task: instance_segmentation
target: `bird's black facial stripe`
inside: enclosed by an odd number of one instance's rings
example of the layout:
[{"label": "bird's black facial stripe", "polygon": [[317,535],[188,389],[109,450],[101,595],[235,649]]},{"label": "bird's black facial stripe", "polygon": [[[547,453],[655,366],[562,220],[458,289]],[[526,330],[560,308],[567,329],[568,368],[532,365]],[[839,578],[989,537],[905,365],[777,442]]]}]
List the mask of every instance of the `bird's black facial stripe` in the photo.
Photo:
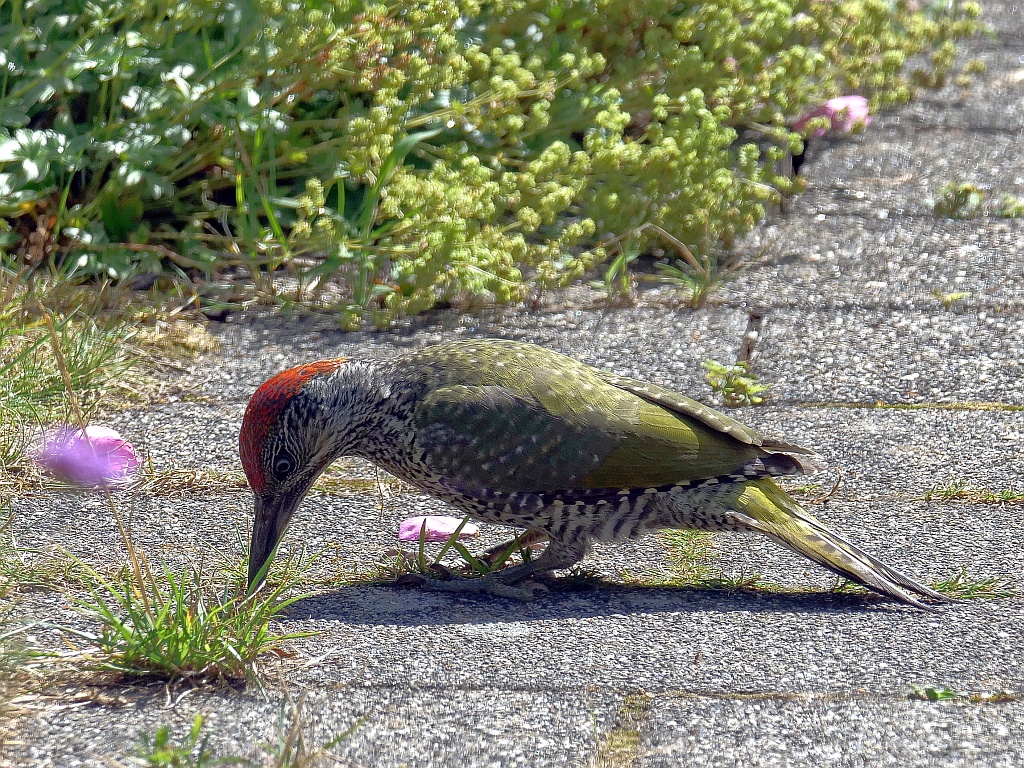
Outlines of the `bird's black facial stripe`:
[{"label": "bird's black facial stripe", "polygon": [[296,463],[294,457],[285,449],[279,449],[277,453],[274,455],[271,467],[272,472],[275,478],[280,481],[288,478],[294,471],[296,467]]}]

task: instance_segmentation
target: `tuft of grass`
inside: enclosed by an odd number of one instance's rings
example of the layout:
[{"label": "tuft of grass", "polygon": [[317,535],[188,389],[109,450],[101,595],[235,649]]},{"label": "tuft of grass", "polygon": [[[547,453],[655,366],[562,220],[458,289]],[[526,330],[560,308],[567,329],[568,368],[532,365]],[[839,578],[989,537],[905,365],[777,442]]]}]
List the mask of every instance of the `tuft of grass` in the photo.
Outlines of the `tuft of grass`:
[{"label": "tuft of grass", "polygon": [[947,218],[964,219],[974,218],[980,215],[983,211],[985,192],[982,188],[972,183],[951,181],[939,187],[934,198],[930,203],[932,210],[936,216]]},{"label": "tuft of grass", "polygon": [[970,219],[985,215],[991,215],[1000,218],[1017,218],[1024,217],[1024,200],[1010,193],[1003,193],[997,201],[986,202],[986,189],[973,183],[952,181],[939,187],[935,198],[928,202],[936,216],[960,219]]},{"label": "tuft of grass", "polygon": [[978,503],[1019,504],[1024,502],[1024,491],[1013,488],[1009,488],[996,491],[974,488],[965,479],[955,479],[942,486],[934,486],[926,492],[921,498],[925,501],[939,500],[944,501],[962,501]]},{"label": "tuft of grass", "polygon": [[29,632],[41,623],[27,621],[19,614],[16,602],[4,599],[0,604],[0,765],[10,765],[3,758],[17,753],[17,743],[18,719],[31,711],[24,698],[34,690],[39,678],[38,668],[40,660],[48,660],[53,654],[34,647]]},{"label": "tuft of grass", "polygon": [[667,569],[652,573],[634,574],[626,571],[620,575],[628,584],[656,587],[689,587],[730,591],[750,588],[762,585],[763,579],[758,575],[726,575],[717,564],[717,554],[715,550],[715,535],[707,531],[682,529],[660,531],[657,535],[665,547],[665,558]]},{"label": "tuft of grass", "polygon": [[14,517],[8,508],[6,518],[0,524],[0,599],[6,599],[16,592],[27,589],[52,586],[73,576],[74,562],[62,551],[56,548],[45,550],[20,547],[15,540],[12,529]]},{"label": "tuft of grass", "polygon": [[649,715],[653,698],[642,690],[626,696],[617,714],[615,725],[604,735],[588,764],[588,768],[627,768],[633,764],[639,755],[642,734],[641,729]]},{"label": "tuft of grass", "polygon": [[4,756],[8,743],[13,737],[12,721],[18,709],[14,701],[21,691],[19,678],[23,665],[31,654],[24,649],[18,637],[24,630],[24,625],[9,630],[12,625],[9,606],[5,606],[0,616],[0,757]]},{"label": "tuft of grass", "polygon": [[972,295],[970,292],[946,292],[939,289],[936,289],[931,292],[932,297],[938,300],[945,310],[949,310],[957,303],[968,298]]},{"label": "tuft of grass", "polygon": [[138,570],[126,568],[110,579],[81,562],[81,580],[89,596],[69,595],[79,613],[101,625],[97,635],[63,627],[65,634],[84,638],[95,645],[80,654],[83,664],[95,670],[113,672],[126,677],[158,677],[169,681],[206,682],[233,682],[251,678],[257,656],[276,650],[286,641],[314,633],[274,633],[268,623],[306,594],[285,596],[297,583],[299,574],[285,570],[290,577],[248,596],[243,585],[227,583],[218,594],[201,568],[190,567],[176,572],[165,564],[154,570],[139,551],[135,553]]},{"label": "tuft of grass", "polygon": [[911,685],[911,693],[908,698],[922,700],[932,701],[955,700],[961,698],[960,694],[948,686],[941,687],[933,686],[921,686]]},{"label": "tuft of grass", "polygon": [[815,497],[820,496],[823,488],[820,483],[805,483],[792,488],[787,488],[786,491],[789,495],[805,497]]},{"label": "tuft of grass", "polygon": [[924,686],[910,685],[911,692],[907,697],[912,700],[921,700],[934,702],[939,701],[956,701],[977,704],[994,704],[1020,701],[1020,697],[1012,692],[1004,691],[968,693],[961,693],[948,686],[922,685]]},{"label": "tuft of grass", "polygon": [[936,500],[956,500],[965,499],[969,491],[969,487],[966,481],[961,479],[952,480],[944,486],[934,486],[926,492],[922,498],[926,501]]},{"label": "tuft of grass", "polygon": [[[311,633],[278,634],[270,629],[270,622],[303,595],[291,594],[303,571],[285,571],[286,578],[249,596],[243,580],[222,581],[220,587],[195,566],[176,570],[163,563],[154,569],[135,545],[111,494],[105,496],[127,552],[129,564],[109,577],[73,557],[75,593],[67,595],[79,613],[100,625],[95,633],[59,626],[69,644],[75,638],[88,640],[91,646],[66,659],[92,670],[116,673],[128,678],[153,676],[171,681],[206,682],[243,680],[254,675],[257,656],[280,649],[282,643]],[[96,329],[71,314],[59,319],[43,307],[39,309],[40,317],[30,328],[27,298],[16,315],[0,315],[9,321],[0,330],[10,332],[12,316],[22,324],[15,336],[20,346],[0,363],[0,379],[8,385],[15,368],[28,367],[38,379],[44,372],[53,379],[49,396],[32,386],[24,387],[28,414],[38,421],[43,411],[52,415],[58,403],[68,421],[84,429],[88,402],[97,402],[98,386],[110,373],[109,364],[122,374],[133,362],[107,334],[96,345],[81,340],[94,338],[91,330],[84,335],[67,336],[76,328]],[[24,581],[24,560],[12,542],[13,557],[0,558],[15,585]],[[130,335],[112,337],[127,342],[132,332],[119,325],[117,330]],[[48,344],[49,358],[41,352]]]},{"label": "tuft of grass", "polygon": [[835,594],[841,594],[860,595],[865,596],[873,594],[869,589],[858,583],[841,576],[837,576],[836,581],[830,591]]},{"label": "tuft of grass", "polygon": [[815,402],[801,403],[802,407],[813,408],[904,410],[912,411],[923,410],[980,411],[995,411],[1018,412],[1024,411],[1024,405],[1019,405],[1006,403],[977,401],[955,402],[892,403],[879,401],[869,402],[833,402]]},{"label": "tuft of grass", "polygon": [[204,722],[202,714],[197,714],[189,731],[178,744],[172,743],[169,725],[160,726],[153,735],[141,734],[135,755],[149,768],[205,768],[224,765],[242,765],[251,768],[314,768],[330,762],[336,764],[338,760],[328,751],[346,739],[363,723],[362,719],[337,735],[327,743],[319,746],[310,746],[306,734],[304,708],[307,692],[304,692],[296,703],[287,695],[281,706],[276,733],[273,742],[260,745],[262,760],[239,757],[215,757],[207,747],[209,737],[201,735]]},{"label": "tuft of grass", "polygon": [[[137,492],[153,496],[180,496],[195,492],[214,493],[229,493],[248,489],[248,483],[242,470],[210,467],[194,468],[173,468],[154,471],[151,465],[144,461],[141,473],[128,487]],[[320,477],[314,484],[311,491],[321,494],[338,495],[349,493],[377,493],[381,484],[378,480],[342,477],[328,475]],[[47,479],[47,487],[68,488],[58,480]],[[397,481],[389,484],[389,491],[401,490],[402,485]]]},{"label": "tuft of grass", "polygon": [[[47,315],[53,320],[55,338],[52,343],[60,347],[70,382],[87,410],[95,405],[103,391],[124,376],[136,364],[130,349],[136,330],[132,325],[113,321],[104,323],[91,316],[81,304],[54,317],[36,295],[9,284],[0,284],[0,398],[5,410],[4,431],[21,425],[8,422],[43,422],[65,418],[69,412],[67,386],[51,348],[51,337]],[[5,434],[4,442],[10,441],[10,434]]]},{"label": "tuft of grass", "polygon": [[968,578],[965,568],[961,568],[958,573],[944,580],[935,583],[933,587],[936,591],[949,596],[961,599],[993,599],[1013,597],[1017,594],[1016,589],[1001,577],[991,577],[979,579]]},{"label": "tuft of grass", "polygon": [[471,519],[466,515],[453,532],[442,544],[436,555],[429,554],[426,536],[426,525],[422,526],[416,549],[412,552],[399,549],[391,550],[384,555],[390,559],[378,570],[382,579],[391,580],[410,574],[432,577],[453,575],[452,571],[441,562],[451,551],[460,559],[457,566],[460,576],[484,576],[502,569],[516,553],[524,561],[529,561],[532,556],[530,532],[526,531],[501,547],[494,548],[478,557],[474,555],[458,539],[464,527]]},{"label": "tuft of grass", "polygon": [[681,583],[695,583],[713,581],[721,577],[721,572],[715,563],[717,557],[714,538],[710,532],[697,530],[668,530],[659,534],[666,548],[666,559],[671,570],[673,579]]},{"label": "tuft of grass", "polygon": [[145,733],[141,734],[139,739],[140,743],[136,749],[136,755],[147,768],[206,768],[213,766],[242,763],[242,760],[235,758],[215,758],[207,748],[208,737],[200,737],[204,720],[201,714],[197,714],[193,721],[190,731],[178,744],[172,743],[169,726],[165,725],[158,728],[152,736]]},{"label": "tuft of grass", "polygon": [[996,216],[1003,218],[1024,218],[1024,199],[1008,193],[1002,195],[995,209]]},{"label": "tuft of grass", "polygon": [[244,474],[239,470],[226,470],[207,467],[203,468],[174,468],[157,472],[147,471],[138,478],[132,486],[133,490],[153,496],[184,495],[200,491],[206,493],[216,493],[235,492],[248,489],[248,485]]},{"label": "tuft of grass", "polygon": [[288,695],[281,706],[276,736],[272,743],[261,745],[267,759],[261,764],[269,768],[313,768],[327,762],[338,763],[337,759],[328,751],[350,736],[365,721],[361,719],[323,745],[317,746],[310,745],[307,737],[303,714],[308,691],[304,691],[296,703]]},{"label": "tuft of grass", "polygon": [[178,361],[216,348],[217,341],[178,311],[166,311],[122,305],[122,297],[112,298],[105,286],[84,289],[67,280],[39,281],[34,287],[21,284],[10,274],[0,269],[0,479],[0,502],[18,479],[32,473],[24,457],[34,435],[48,424],[70,422],[75,414],[70,393],[75,393],[82,420],[94,414],[100,406],[136,402],[162,386],[148,377],[144,369],[160,369],[176,365]]},{"label": "tuft of grass", "polygon": [[[307,590],[331,587],[346,584],[344,574],[348,564],[330,556],[331,551],[338,549],[334,544],[312,552],[304,545],[291,547],[286,556],[277,556],[270,562],[264,586],[260,591],[281,587],[289,590],[300,584]],[[216,575],[230,585],[233,590],[240,593],[248,588],[248,558],[227,560],[216,569]],[[247,553],[251,530],[236,528],[236,549]],[[327,560],[330,564],[320,570],[321,576],[313,575],[314,569],[321,560]]]},{"label": "tuft of grass", "polygon": [[759,377],[750,372],[750,364],[746,361],[739,361],[728,366],[709,358],[701,365],[708,371],[707,378],[713,392],[721,397],[726,405],[732,407],[762,404],[765,399],[760,395],[770,389],[772,385],[759,383]]},{"label": "tuft of grass", "polygon": [[178,359],[187,359],[195,356],[219,351],[222,345],[220,341],[210,334],[206,326],[181,319],[171,322],[165,322],[138,328],[136,336],[140,348],[154,355],[159,355],[159,362]]}]

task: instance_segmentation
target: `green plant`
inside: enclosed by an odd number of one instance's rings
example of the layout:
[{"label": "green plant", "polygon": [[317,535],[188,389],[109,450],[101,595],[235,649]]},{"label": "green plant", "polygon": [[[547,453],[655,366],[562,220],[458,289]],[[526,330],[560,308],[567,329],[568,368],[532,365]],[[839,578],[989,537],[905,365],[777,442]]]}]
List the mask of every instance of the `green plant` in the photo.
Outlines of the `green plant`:
[{"label": "green plant", "polygon": [[43,586],[52,586],[62,579],[66,579],[72,576],[74,569],[74,563],[58,551],[48,551],[19,547],[14,539],[12,530],[14,518],[13,513],[8,512],[7,517],[0,524],[0,599],[8,598],[17,591]]},{"label": "green plant", "polygon": [[671,571],[673,579],[681,583],[693,583],[713,581],[722,578],[721,570],[714,564],[717,557],[714,551],[716,541],[710,532],[694,530],[667,530],[659,535],[666,548],[666,559]]},{"label": "green plant", "polygon": [[298,217],[289,239],[308,247],[317,243],[329,254],[327,258],[299,275],[300,285],[309,285],[309,298],[318,300],[330,278],[341,275],[352,290],[351,306],[341,324],[347,327],[358,327],[361,309],[376,301],[381,309],[386,305],[387,297],[399,289],[394,284],[380,278],[387,276],[391,254],[379,244],[399,224],[396,219],[375,226],[384,189],[411,150],[418,144],[439,135],[440,128],[410,134],[399,140],[384,161],[373,184],[360,200],[350,217],[345,216],[346,189],[342,179],[335,179],[333,185],[337,195],[337,210],[329,210],[327,193],[318,178],[306,181],[306,194],[299,199]]},{"label": "green plant", "polygon": [[309,746],[305,732],[303,712],[308,692],[304,691],[297,702],[293,701],[289,694],[281,704],[276,736],[273,742],[262,746],[266,759],[264,765],[268,768],[311,768],[322,764],[326,761],[337,762],[329,750],[348,738],[364,721],[360,720],[321,746]]},{"label": "green plant", "polygon": [[997,202],[986,205],[986,191],[973,183],[952,181],[939,187],[936,198],[928,202],[936,215],[950,218],[965,219],[974,218],[984,214],[1004,218],[1017,218],[1024,217],[1024,202],[1018,197],[1005,192]]},{"label": "green plant", "polygon": [[[35,293],[24,290],[7,275],[0,274],[0,399],[2,403],[5,460],[11,461],[22,453],[12,447],[21,442],[16,437],[25,421],[42,422],[68,416],[68,399],[66,387],[51,347],[55,342],[62,352],[72,386],[82,395],[82,402],[90,408],[101,393],[136,364],[131,343],[136,331],[131,323],[113,321],[106,324],[95,319],[89,308],[79,304],[56,318],[43,304],[45,292]],[[51,340],[47,317],[54,323],[55,340]]]},{"label": "green plant", "polygon": [[713,392],[721,396],[727,406],[734,406],[756,405],[765,402],[760,393],[766,392],[772,385],[759,383],[759,377],[751,373],[749,363],[745,361],[739,361],[729,366],[708,358],[702,365],[708,371],[707,378]]},{"label": "green plant", "polygon": [[462,570],[470,574],[485,575],[501,569],[514,554],[518,553],[524,562],[530,560],[532,553],[528,541],[530,533],[524,532],[503,547],[493,549],[479,558],[473,555],[458,539],[465,525],[471,520],[467,515],[442,545],[437,554],[432,557],[427,555],[426,521],[421,527],[416,551],[412,553],[396,550],[388,553],[395,558],[387,573],[388,578],[394,578],[409,574],[417,574],[423,576],[447,575],[449,569],[441,563],[444,558],[452,549],[460,557]]},{"label": "green plant", "polygon": [[982,213],[985,196],[985,192],[974,184],[963,182],[948,182],[938,189],[936,197],[931,203],[932,210],[938,216],[949,218],[962,219],[974,218]]},{"label": "green plant", "polygon": [[952,480],[943,486],[934,486],[925,493],[922,498],[926,501],[939,500],[950,501],[954,500],[978,503],[1001,503],[1010,504],[1024,502],[1024,491],[1016,488],[1007,488],[996,491],[975,488],[970,485],[967,480],[961,478]]},{"label": "green plant", "polygon": [[[381,324],[442,302],[517,301],[532,291],[576,279],[608,256],[599,244],[649,224],[667,232],[696,256],[668,278],[702,280],[721,271],[719,261],[764,214],[765,206],[796,188],[775,164],[802,139],[787,128],[794,119],[839,93],[864,93],[874,109],[908,100],[915,84],[940,85],[953,72],[954,42],[976,30],[977,3],[957,1],[941,7],[859,0],[837,3],[728,0],[719,4],[667,5],[657,0],[518,1],[357,4],[222,0],[56,4],[48,0],[0,4],[0,47],[7,63],[0,87],[0,195],[0,248],[15,270],[124,280],[144,273],[187,286],[210,304],[311,301],[339,310],[346,327],[368,319]],[[651,227],[635,243],[639,253],[657,247],[662,237]]]},{"label": "green plant", "polygon": [[[686,245],[660,226],[648,222],[629,234],[636,243],[644,234],[649,239],[651,232],[663,243],[675,251],[680,257],[670,262],[658,262],[655,266],[659,274],[655,279],[659,282],[683,289],[687,292],[689,305],[695,309],[703,307],[712,294],[724,283],[733,278],[747,265],[746,261],[735,254],[727,255],[720,253],[723,249],[708,238],[701,239],[697,247],[697,255]],[[626,252],[631,256],[618,267],[614,261],[612,265],[625,271],[626,266],[640,254],[639,248]]]},{"label": "green plant", "polygon": [[949,687],[923,686],[911,685],[911,691],[910,698],[930,701],[955,700],[962,697],[956,691]]},{"label": "green plant", "polygon": [[148,768],[204,768],[208,766],[241,765],[251,768],[313,768],[329,761],[336,762],[329,750],[350,736],[364,721],[359,721],[322,746],[314,747],[308,745],[304,729],[303,709],[306,697],[305,691],[296,703],[287,695],[281,705],[275,738],[272,742],[261,745],[262,760],[239,757],[215,757],[207,748],[208,736],[200,736],[204,721],[201,714],[197,714],[188,733],[179,744],[172,744],[169,725],[160,726],[153,736],[142,734],[135,754]]},{"label": "green plant", "polygon": [[970,491],[970,487],[967,481],[963,479],[955,479],[943,486],[934,486],[926,492],[923,498],[927,501],[935,499],[946,500],[968,498]]},{"label": "green plant", "polygon": [[934,588],[945,595],[961,599],[996,599],[1016,596],[1017,592],[1006,580],[1000,577],[992,577],[980,579],[971,579],[967,577],[966,568],[961,568],[958,573],[944,580],[935,583]]},{"label": "green plant", "polygon": [[[286,641],[309,633],[275,635],[269,630],[269,622],[303,595],[287,597],[283,594],[294,584],[290,579],[250,595],[239,584],[226,584],[218,596],[200,568],[190,567],[176,572],[165,564],[155,571],[135,545],[109,492],[105,497],[128,554],[128,564],[111,579],[73,557],[79,567],[76,580],[90,597],[68,594],[78,611],[100,625],[99,635],[62,627],[65,636],[85,638],[96,645],[80,658],[97,669],[129,676],[153,675],[173,680],[184,679],[192,681],[245,678],[250,675],[256,657]],[[75,382],[53,318],[46,313],[48,339],[74,421],[84,429],[85,419]]]},{"label": "green plant", "polygon": [[995,209],[995,215],[1002,218],[1024,218],[1024,199],[1007,193],[1002,195]]},{"label": "green plant", "polygon": [[290,579],[252,595],[226,584],[218,595],[201,569],[190,568],[177,572],[165,565],[155,572],[140,554],[136,553],[137,570],[127,567],[110,579],[80,562],[80,580],[89,596],[68,595],[79,612],[100,624],[98,635],[64,628],[65,633],[90,640],[95,648],[84,652],[83,659],[95,669],[114,672],[127,676],[152,676],[191,682],[250,678],[255,657],[279,647],[282,642],[312,633],[276,634],[269,629],[268,623],[304,595],[284,596],[296,584]]},{"label": "green plant", "polygon": [[1008,691],[992,691],[968,693],[961,693],[948,686],[924,686],[910,685],[911,691],[908,698],[920,700],[935,701],[952,700],[977,704],[995,704],[1020,701],[1020,697],[1012,692]]},{"label": "green plant", "polygon": [[233,764],[241,764],[246,761],[235,758],[215,758],[207,748],[208,737],[199,737],[204,722],[201,714],[196,714],[189,732],[178,745],[171,742],[170,727],[166,725],[160,726],[152,736],[144,733],[139,736],[140,743],[136,750],[136,755],[147,768],[206,768],[210,766]]},{"label": "green plant", "polygon": [[726,575],[717,563],[718,556],[715,550],[715,537],[710,531],[684,530],[663,530],[657,534],[664,547],[666,568],[647,573],[622,572],[621,576],[627,583],[657,587],[691,587],[716,590],[736,590],[752,588],[762,585],[763,581],[759,575]]},{"label": "green plant", "polygon": [[815,497],[822,495],[823,486],[819,483],[805,483],[795,487],[786,489],[789,494],[794,496]]},{"label": "green plant", "polygon": [[635,763],[641,748],[642,730],[650,714],[654,698],[641,690],[626,696],[616,716],[615,725],[605,733],[596,748],[592,757],[588,763],[588,768],[625,768]]},{"label": "green plant", "polygon": [[[0,755],[4,755],[8,741],[12,736],[12,720],[17,708],[13,701],[21,691],[19,678],[23,670],[23,665],[32,654],[25,649],[20,637],[27,628],[23,625],[12,627],[10,604],[6,602],[0,610]],[[6,594],[0,593],[0,598],[7,598]]]},{"label": "green plant", "polygon": [[[657,263],[656,268],[659,273],[659,282],[683,288],[689,292],[689,302],[691,307],[695,309],[702,307],[719,282],[706,280],[714,269],[715,259],[703,259],[703,264],[697,262],[696,258],[691,255],[690,260],[684,261],[678,259],[670,263]],[[691,265],[691,261],[697,264],[696,269]]]},{"label": "green plant", "polygon": [[633,298],[633,281],[629,270],[630,264],[640,256],[640,251],[636,249],[628,250],[620,247],[617,254],[608,263],[603,272],[602,287],[607,297],[611,300],[625,304],[631,303]]},{"label": "green plant", "polygon": [[934,298],[938,299],[944,309],[949,310],[952,306],[958,302],[971,297],[971,292],[944,292],[938,289],[934,289],[931,294]]}]

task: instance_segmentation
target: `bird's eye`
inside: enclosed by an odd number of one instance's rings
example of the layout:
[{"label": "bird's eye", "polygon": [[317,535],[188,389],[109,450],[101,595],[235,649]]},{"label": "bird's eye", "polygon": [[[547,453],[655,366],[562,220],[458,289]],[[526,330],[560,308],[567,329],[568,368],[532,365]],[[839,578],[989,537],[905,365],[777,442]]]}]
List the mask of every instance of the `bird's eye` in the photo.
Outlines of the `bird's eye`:
[{"label": "bird's eye", "polygon": [[293,472],[295,468],[295,460],[289,452],[285,450],[281,450],[275,456],[273,460],[272,469],[275,478],[279,480],[283,480],[289,477]]}]

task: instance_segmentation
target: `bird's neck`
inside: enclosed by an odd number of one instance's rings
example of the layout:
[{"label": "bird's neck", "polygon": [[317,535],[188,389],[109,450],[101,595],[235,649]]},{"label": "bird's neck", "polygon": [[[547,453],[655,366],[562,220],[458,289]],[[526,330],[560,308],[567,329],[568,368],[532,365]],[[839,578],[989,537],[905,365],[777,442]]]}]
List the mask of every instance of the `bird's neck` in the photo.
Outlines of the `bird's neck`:
[{"label": "bird's neck", "polygon": [[394,379],[386,372],[387,364],[358,361],[349,361],[327,380],[326,385],[319,394],[321,410],[329,420],[327,427],[336,457],[344,455],[357,456],[375,461],[381,459],[376,454],[382,447],[386,448],[407,432],[407,422],[410,417],[410,404],[396,392]]}]

